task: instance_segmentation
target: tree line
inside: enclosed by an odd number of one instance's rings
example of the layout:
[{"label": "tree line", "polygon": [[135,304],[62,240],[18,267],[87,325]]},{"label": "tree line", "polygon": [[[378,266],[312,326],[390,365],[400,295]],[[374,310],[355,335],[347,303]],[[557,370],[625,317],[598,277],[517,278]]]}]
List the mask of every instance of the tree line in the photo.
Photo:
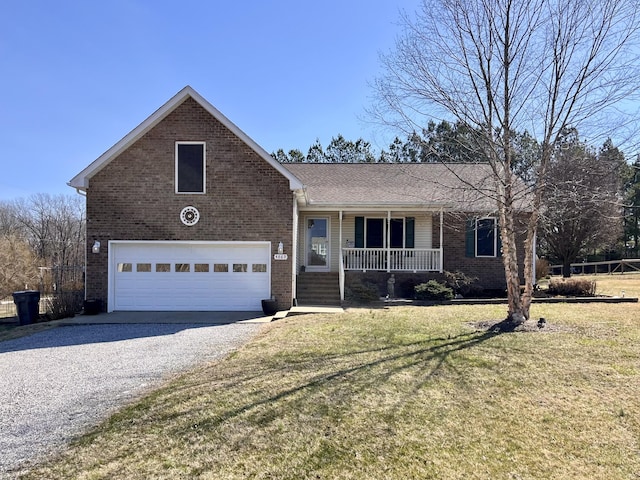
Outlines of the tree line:
[{"label": "tree line", "polygon": [[[554,263],[562,263],[564,276],[570,276],[570,264],[591,255],[604,259],[635,258],[640,257],[640,158],[629,164],[623,152],[608,139],[598,148],[588,144],[575,128],[565,128],[561,133],[545,174],[545,193],[539,221],[538,253]],[[355,141],[347,140],[341,134],[333,138],[325,149],[318,139],[309,148],[306,154],[297,149],[289,150],[279,149],[271,155],[281,163],[303,162],[310,163],[485,163],[489,161],[482,147],[481,132],[462,122],[431,122],[420,132],[410,132],[403,141],[397,136],[387,148],[375,154],[370,143],[360,138]],[[542,146],[532,135],[526,132],[512,132],[513,170],[527,185],[535,183],[536,169]]]},{"label": "tree line", "polygon": [[29,197],[8,201],[0,202],[0,299],[5,298],[14,291],[28,289],[40,289],[43,285],[48,289],[79,288],[82,278],[82,271],[85,261],[85,214],[84,199],[78,195],[62,195],[36,194]]}]

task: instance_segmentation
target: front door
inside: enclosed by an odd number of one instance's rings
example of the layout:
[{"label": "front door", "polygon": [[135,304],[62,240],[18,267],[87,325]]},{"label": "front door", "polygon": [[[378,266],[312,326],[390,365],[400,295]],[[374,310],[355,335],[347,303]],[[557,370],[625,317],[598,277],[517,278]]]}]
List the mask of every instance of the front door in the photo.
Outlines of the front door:
[{"label": "front door", "polygon": [[307,270],[316,271],[327,271],[330,269],[329,240],[329,219],[324,217],[316,218],[306,218],[307,233],[306,234],[306,266]]}]

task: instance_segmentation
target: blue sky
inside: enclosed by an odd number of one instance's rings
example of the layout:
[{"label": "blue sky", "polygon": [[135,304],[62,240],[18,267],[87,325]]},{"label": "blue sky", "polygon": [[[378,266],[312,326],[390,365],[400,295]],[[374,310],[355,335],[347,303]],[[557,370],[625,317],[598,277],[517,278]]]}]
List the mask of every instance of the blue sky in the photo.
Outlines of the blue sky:
[{"label": "blue sky", "polygon": [[334,135],[342,134],[348,139],[366,138],[376,149],[386,147],[387,139],[374,125],[361,121],[372,91],[368,86],[380,70],[379,53],[391,50],[400,31],[397,24],[400,11],[414,12],[418,0],[325,0],[317,3],[303,0],[170,1],[166,0],[55,1],[45,0],[3,0],[0,5],[0,65],[0,201],[28,196],[34,193],[75,194],[65,183],[145,119],[188,83],[266,150],[299,148],[305,152],[317,137],[325,146]]}]

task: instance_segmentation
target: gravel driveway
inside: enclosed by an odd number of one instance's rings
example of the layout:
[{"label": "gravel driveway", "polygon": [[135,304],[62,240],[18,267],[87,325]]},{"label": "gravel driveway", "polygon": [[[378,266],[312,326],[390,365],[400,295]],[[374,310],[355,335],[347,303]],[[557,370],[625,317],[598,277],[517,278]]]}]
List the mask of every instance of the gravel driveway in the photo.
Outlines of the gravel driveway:
[{"label": "gravel driveway", "polygon": [[10,472],[32,461],[42,459],[44,455],[61,449],[68,441],[105,418],[121,406],[160,382],[170,374],[184,370],[198,363],[214,360],[221,357],[251,338],[260,328],[259,324],[235,323],[223,325],[134,324],[69,326],[52,329],[27,337],[0,343],[0,478],[13,478]]}]

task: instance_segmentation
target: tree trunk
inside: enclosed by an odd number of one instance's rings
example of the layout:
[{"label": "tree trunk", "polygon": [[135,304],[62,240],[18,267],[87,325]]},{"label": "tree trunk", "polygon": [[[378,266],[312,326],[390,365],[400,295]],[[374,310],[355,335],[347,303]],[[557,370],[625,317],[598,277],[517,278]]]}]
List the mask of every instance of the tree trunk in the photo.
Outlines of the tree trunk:
[{"label": "tree trunk", "polygon": [[564,261],[563,259],[562,269],[562,273],[564,278],[569,278],[571,275],[571,264],[569,260],[565,259]]},{"label": "tree trunk", "polygon": [[535,280],[534,262],[535,248],[537,232],[537,214],[533,212],[527,226],[527,233],[524,244],[524,275],[525,285],[521,300],[524,317],[528,320],[530,317],[530,307],[532,300]]},{"label": "tree trunk", "polygon": [[520,293],[520,281],[517,254],[515,221],[510,189],[507,188],[504,193],[503,202],[499,207],[500,229],[502,244],[502,251],[503,261],[507,291],[508,307],[508,312],[506,322],[508,329],[519,326],[528,319],[528,308],[523,305],[522,299]]}]

